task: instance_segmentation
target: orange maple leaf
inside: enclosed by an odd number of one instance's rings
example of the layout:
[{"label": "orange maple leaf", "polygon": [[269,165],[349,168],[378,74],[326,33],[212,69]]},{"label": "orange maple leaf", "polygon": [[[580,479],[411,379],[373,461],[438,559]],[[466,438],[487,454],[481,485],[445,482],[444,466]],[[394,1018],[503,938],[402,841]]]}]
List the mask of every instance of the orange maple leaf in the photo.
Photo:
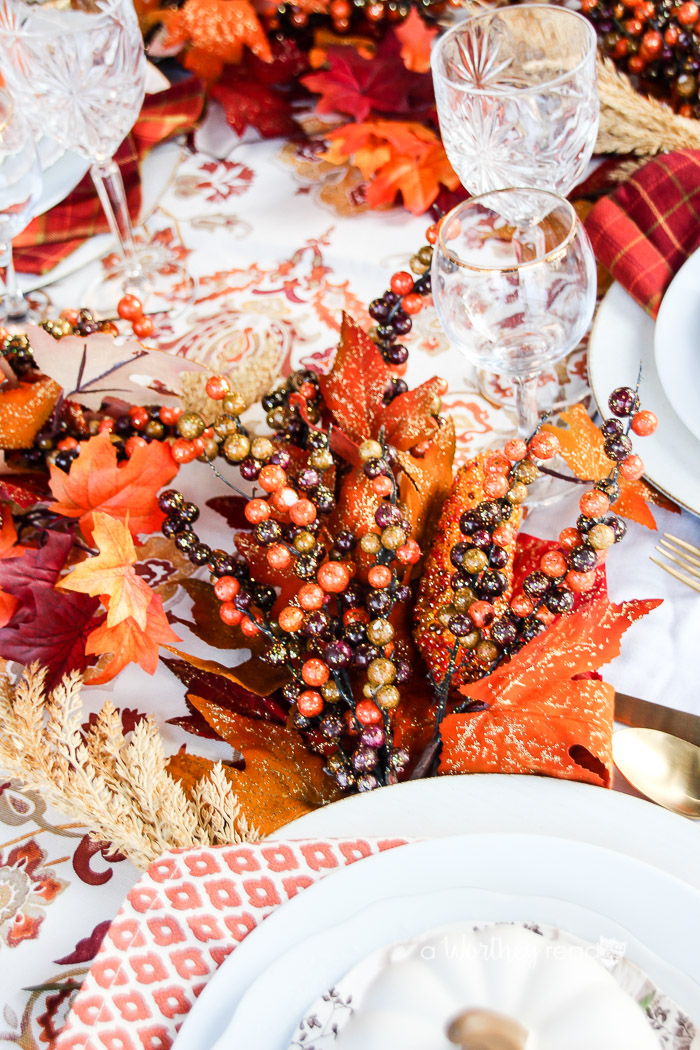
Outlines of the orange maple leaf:
[{"label": "orange maple leaf", "polygon": [[241,60],[244,46],[267,63],[273,60],[269,42],[253,7],[247,0],[187,0],[182,7],[168,12],[163,20],[168,34],[166,46],[190,45],[189,65],[212,80],[219,76],[226,64],[238,64]]},{"label": "orange maple leaf", "polygon": [[[17,534],[10,507],[5,503],[0,509],[0,520],[2,524],[0,531],[0,560],[19,557],[25,553],[25,548],[17,543]],[[4,591],[0,587],[0,627],[6,626],[12,618],[18,605],[18,599]]]},{"label": "orange maple leaf", "polygon": [[503,773],[536,773],[610,786],[612,771],[612,734],[614,689],[605,683],[589,679],[588,674],[619,655],[621,636],[633,622],[659,605],[661,600],[636,600],[614,605],[604,595],[557,622],[527,644],[520,652],[485,678],[460,688],[468,700],[488,703],[488,709],[446,716],[441,726],[442,748],[440,773],[494,772]]},{"label": "orange maple leaf", "polygon": [[408,70],[419,73],[429,72],[430,66],[431,43],[438,31],[436,27],[428,27],[415,8],[412,7],[408,16],[402,23],[394,28],[395,35],[402,44],[401,57],[404,64]]},{"label": "orange maple leaf", "polygon": [[102,433],[81,444],[79,455],[73,462],[68,474],[54,466],[50,468],[50,488],[57,502],[50,504],[50,509],[64,516],[78,518],[84,535],[91,541],[93,512],[101,511],[125,523],[136,540],[140,533],[151,533],[159,529],[164,517],[157,503],[157,492],[177,474],[178,466],[173,460],[168,443],[153,442],[135,449],[130,459],[119,465],[117,459],[116,450],[107,433]]},{"label": "orange maple leaf", "polygon": [[86,641],[85,653],[91,655],[114,654],[101,673],[90,679],[90,684],[101,684],[111,680],[129,663],[138,663],[148,674],[154,674],[158,664],[160,645],[168,645],[180,640],[168,623],[160,596],[152,594],[146,616],[145,629],[141,628],[131,615],[113,626],[104,623],[89,634]]},{"label": "orange maple leaf", "polygon": [[[567,424],[567,429],[557,426],[547,425],[543,428],[555,434],[559,440],[562,456],[576,476],[583,479],[600,480],[608,475],[613,465],[603,452],[604,439],[599,429],[590,417],[583,406],[579,404],[560,414],[560,419]],[[619,476],[620,496],[611,509],[616,513],[656,531],[657,526],[648,504],[652,494],[648,486],[640,480],[630,482]]]},{"label": "orange maple leaf", "polygon": [[93,516],[93,539],[100,552],[97,556],[88,558],[74,567],[71,572],[57,583],[57,587],[100,597],[108,612],[106,624],[110,629],[131,616],[141,630],[146,628],[148,610],[153,594],[145,580],[136,573],[134,566],[137,560],[136,552],[130,531],[122,522],[103,513],[95,512]]},{"label": "orange maple leaf", "polygon": [[328,134],[329,147],[321,157],[333,164],[344,164],[350,156],[365,178],[371,181],[366,194],[367,203],[374,208],[393,203],[399,191],[402,195],[404,204],[413,214],[423,214],[439,194],[440,184],[454,190],[460,182],[450,165],[441,142],[433,131],[415,122],[377,120],[346,125]]}]

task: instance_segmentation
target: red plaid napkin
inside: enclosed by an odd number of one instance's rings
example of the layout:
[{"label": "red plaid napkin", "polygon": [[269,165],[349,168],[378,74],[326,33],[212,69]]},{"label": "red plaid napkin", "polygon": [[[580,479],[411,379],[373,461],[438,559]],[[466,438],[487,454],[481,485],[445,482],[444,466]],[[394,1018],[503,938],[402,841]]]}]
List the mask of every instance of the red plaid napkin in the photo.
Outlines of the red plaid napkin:
[{"label": "red plaid napkin", "polygon": [[641,306],[655,318],[665,290],[683,263],[700,245],[700,150],[684,150],[658,157],[646,164],[608,197],[601,199],[590,211],[586,223],[596,256]]},{"label": "red plaid napkin", "polygon": [[[108,231],[108,224],[88,173],[63,202],[33,221],[14,242],[14,259],[17,270],[32,273],[45,273],[57,265],[91,235]],[[121,169],[131,217],[138,218],[141,202],[139,162],[156,144],[191,128],[199,117],[205,104],[203,83],[198,78],[189,78],[161,92],[147,96],[136,124],[117,152],[115,158]]]}]

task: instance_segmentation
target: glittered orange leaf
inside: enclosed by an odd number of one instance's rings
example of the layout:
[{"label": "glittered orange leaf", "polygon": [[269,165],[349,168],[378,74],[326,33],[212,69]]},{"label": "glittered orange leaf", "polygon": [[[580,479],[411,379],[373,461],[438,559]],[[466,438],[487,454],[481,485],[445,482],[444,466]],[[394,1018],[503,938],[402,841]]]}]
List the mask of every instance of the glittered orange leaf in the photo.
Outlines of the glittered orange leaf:
[{"label": "glittered orange leaf", "polygon": [[456,443],[454,421],[450,416],[437,430],[426,452],[419,458],[407,452],[399,452],[399,460],[403,473],[400,484],[400,498],[413,525],[413,536],[420,541],[424,536],[431,537],[437,525],[443,505],[451,487],[453,475],[453,465]]},{"label": "glittered orange leaf", "polygon": [[60,393],[60,386],[47,376],[33,383],[21,382],[9,389],[0,389],[0,449],[17,449],[30,447],[36,435],[51,415]]},{"label": "glittered orange leaf", "polygon": [[489,705],[486,709],[448,716],[443,722],[440,773],[490,772],[509,773],[536,773],[610,786],[612,771],[612,734],[614,691],[610,685],[583,677],[619,655],[621,636],[632,623],[659,605],[659,600],[630,601],[617,605],[602,597],[581,607],[576,613],[561,619],[526,645],[521,651],[482,680],[461,687],[461,691],[469,700]]},{"label": "glittered orange leaf", "polygon": [[358,442],[370,436],[376,436],[378,429],[377,421],[383,410],[383,397],[391,378],[391,374],[376,345],[348,314],[344,313],[341,330],[341,336],[331,372],[325,376],[319,375],[319,383],[324,400],[334,419],[350,439]]},{"label": "glittered orange leaf", "polygon": [[137,574],[134,568],[137,558],[133,540],[127,527],[118,520],[106,514],[95,512],[93,516],[93,539],[99,551],[98,556],[90,557],[75,566],[70,573],[57,583],[57,587],[101,597],[108,610],[106,625],[110,629],[131,616],[141,631],[146,628],[148,611],[153,593],[144,579]]},{"label": "glittered orange leaf", "polygon": [[230,779],[249,820],[266,835],[294,819],[340,797],[340,791],[323,771],[324,759],[307,751],[294,728],[247,718],[189,693],[188,699],[220,736],[228,742],[235,751],[243,754],[246,763],[244,771],[230,770]]},{"label": "glittered orange leaf", "polygon": [[166,46],[189,45],[199,56],[198,70],[203,73],[205,59],[207,63],[207,71],[211,77],[219,76],[225,64],[238,64],[241,60],[244,46],[267,62],[271,61],[272,55],[266,35],[252,5],[246,0],[187,0],[182,7],[168,13],[164,19],[168,34]]},{"label": "glittered orange leaf", "polygon": [[431,44],[438,31],[437,27],[428,27],[415,8],[411,7],[408,17],[399,25],[394,28],[394,32],[401,44],[401,59],[408,70],[419,73],[429,72],[430,64]]},{"label": "glittered orange leaf", "polygon": [[[577,405],[560,414],[560,419],[567,425],[566,429],[558,426],[546,425],[543,429],[551,431],[558,437],[561,447],[561,453],[567,464],[577,477],[584,479],[599,480],[608,475],[613,465],[604,452],[602,434],[582,405]],[[652,495],[651,490],[642,480],[628,481],[620,477],[618,481],[622,493],[612,508],[615,513],[655,530],[657,525],[648,505]]]},{"label": "glittered orange leaf", "polygon": [[52,465],[50,487],[57,502],[50,504],[50,509],[61,515],[79,519],[82,531],[90,540],[93,511],[102,511],[114,518],[127,522],[132,535],[137,538],[140,533],[151,533],[159,529],[164,517],[157,503],[157,494],[162,487],[174,478],[178,470],[167,443],[154,442],[137,448],[126,462],[118,464],[116,450],[107,432],[96,436],[81,444],[79,454],[72,464],[68,474]]},{"label": "glittered orange leaf", "polygon": [[85,652],[92,655],[114,654],[101,673],[90,679],[91,684],[100,684],[111,680],[129,663],[137,663],[149,674],[154,674],[158,664],[160,647],[180,640],[169,625],[160,596],[153,594],[147,612],[145,629],[141,628],[131,616],[110,627],[105,623],[91,632],[86,641]]},{"label": "glittered orange leaf", "polygon": [[[200,658],[184,652],[167,644],[166,649],[183,660],[194,669],[220,676],[259,696],[266,697],[273,693],[289,680],[289,673],[283,668],[276,668],[264,661],[254,652],[251,658],[232,667],[226,667],[216,661]],[[262,650],[264,644],[257,641],[258,636],[250,640],[241,634],[237,638],[237,645],[232,647],[242,649],[253,648]],[[270,643],[264,641],[265,647]]]}]

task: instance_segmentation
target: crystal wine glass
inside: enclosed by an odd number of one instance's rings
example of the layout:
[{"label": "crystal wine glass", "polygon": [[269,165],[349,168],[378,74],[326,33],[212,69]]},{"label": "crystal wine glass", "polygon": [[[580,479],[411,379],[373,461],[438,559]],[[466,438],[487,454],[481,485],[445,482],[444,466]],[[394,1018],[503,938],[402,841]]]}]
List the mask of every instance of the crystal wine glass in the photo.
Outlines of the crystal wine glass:
[{"label": "crystal wine glass", "polygon": [[[143,43],[132,0],[54,0],[31,4],[17,0],[0,0],[0,70],[24,112],[40,123],[46,134],[63,146],[82,155],[91,162],[91,175],[121,255],[120,288],[144,298],[153,288],[165,295],[162,254],[135,243],[122,177],[113,155],[135,122],[144,99],[146,62]],[[182,267],[169,259],[172,288],[183,281]]]},{"label": "crystal wine glass", "polygon": [[449,160],[465,188],[472,194],[515,186],[532,186],[565,195],[578,183],[591,157],[597,136],[599,117],[596,34],[590,22],[572,10],[552,5],[526,4],[500,8],[471,16],[446,33],[433,49],[431,63],[442,138]]},{"label": "crystal wine glass", "polygon": [[547,190],[507,189],[489,192],[458,205],[444,218],[434,250],[432,269],[432,291],[439,318],[450,340],[472,363],[509,376],[515,383],[519,436],[528,438],[538,422],[536,387],[538,374],[570,352],[582,338],[593,316],[596,294],[596,267],[591,245],[570,203]]},{"label": "crystal wine glass", "polygon": [[12,239],[24,229],[32,217],[42,189],[42,174],[35,143],[28,124],[22,117],[9,94],[5,91],[0,90],[0,263],[5,265],[5,295],[0,312],[0,319],[9,323],[20,323],[32,318],[29,305],[17,286],[12,257]]}]

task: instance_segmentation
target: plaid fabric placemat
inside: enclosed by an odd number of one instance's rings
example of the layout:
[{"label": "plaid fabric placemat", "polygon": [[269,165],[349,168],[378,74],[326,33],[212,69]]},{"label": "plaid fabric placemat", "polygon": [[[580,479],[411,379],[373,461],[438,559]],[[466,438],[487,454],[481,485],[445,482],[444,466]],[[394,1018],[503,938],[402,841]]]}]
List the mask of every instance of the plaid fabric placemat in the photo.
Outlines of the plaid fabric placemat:
[{"label": "plaid fabric placemat", "polygon": [[587,216],[586,225],[597,258],[642,306],[655,318],[665,290],[686,259],[700,246],[700,150],[684,150],[657,157],[642,167],[609,196],[598,201]]},{"label": "plaid fabric placemat", "polygon": [[[18,271],[43,274],[55,267],[90,236],[108,231],[109,226],[88,172],[71,193],[60,204],[34,219],[14,242],[14,261]],[[141,201],[139,162],[155,145],[177,134],[191,129],[201,114],[204,104],[204,90],[202,82],[196,78],[189,78],[163,91],[147,96],[136,124],[115,155],[123,177],[129,210],[133,220],[138,217]]]}]

